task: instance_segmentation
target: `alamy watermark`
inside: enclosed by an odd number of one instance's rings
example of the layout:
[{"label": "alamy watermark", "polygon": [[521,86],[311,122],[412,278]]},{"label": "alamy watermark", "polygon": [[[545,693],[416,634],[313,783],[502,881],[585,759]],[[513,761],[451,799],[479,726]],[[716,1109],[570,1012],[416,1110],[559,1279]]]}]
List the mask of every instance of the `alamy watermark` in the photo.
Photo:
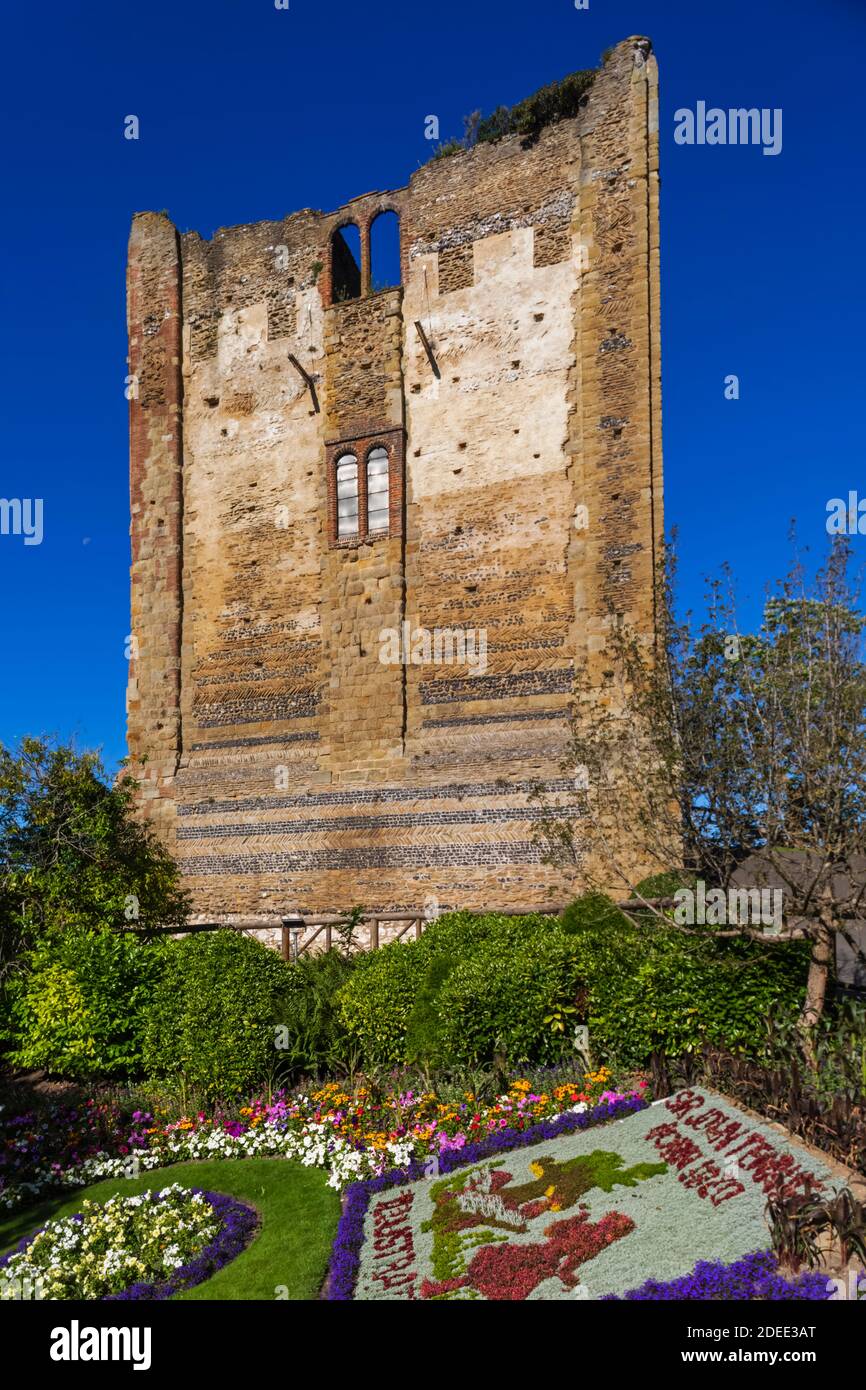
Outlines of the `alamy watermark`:
[{"label": "alamy watermark", "polygon": [[698,881],[694,889],[679,889],[673,894],[676,904],[673,915],[674,923],[683,926],[705,925],[716,926],[760,926],[780,931],[783,924],[783,890],[778,888],[738,887],[725,890],[718,888],[707,890],[704,881]]},{"label": "alamy watermark", "polygon": [[25,545],[41,545],[43,538],[43,499],[13,499],[0,498],[0,536],[12,535],[23,536]]},{"label": "alamy watermark", "polygon": [[487,629],[461,628],[413,628],[409,621],[404,621],[399,629],[391,628],[382,629],[379,634],[379,659],[382,664],[427,665],[454,665],[467,667],[473,675],[482,675],[487,669]]},{"label": "alamy watermark", "polygon": [[149,1369],[151,1365],[152,1329],[148,1327],[99,1326],[81,1326],[79,1319],[72,1319],[69,1327],[58,1326],[51,1330],[50,1360],[57,1362],[130,1361],[134,1371]]},{"label": "alamy watermark", "polygon": [[697,101],[696,109],[680,108],[675,113],[674,141],[680,145],[761,145],[765,156],[775,156],[781,153],[783,141],[782,133],[783,113],[781,108],[732,108],[727,110],[708,106],[705,101]]},{"label": "alamy watermark", "polygon": [[847,1280],[842,1277],[832,1277],[827,1280],[827,1287],[829,1301],[849,1301],[866,1303],[866,1276],[860,1271],[850,1268],[847,1272]]},{"label": "alamy watermark", "polygon": [[43,1278],[37,1275],[34,1279],[28,1276],[8,1276],[0,1273],[0,1301],[40,1301],[46,1298]]},{"label": "alamy watermark", "polygon": [[857,492],[852,490],[848,494],[847,500],[839,498],[830,499],[825,506],[827,511],[826,530],[828,534],[866,535],[866,498],[859,499]]}]

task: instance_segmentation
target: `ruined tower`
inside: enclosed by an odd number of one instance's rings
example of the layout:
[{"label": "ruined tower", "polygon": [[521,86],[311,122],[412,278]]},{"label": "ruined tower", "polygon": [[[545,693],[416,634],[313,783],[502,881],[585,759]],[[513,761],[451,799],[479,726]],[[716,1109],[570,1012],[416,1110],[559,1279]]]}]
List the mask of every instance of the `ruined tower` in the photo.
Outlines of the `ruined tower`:
[{"label": "ruined tower", "polygon": [[[344,910],[356,903],[380,910],[541,904],[562,889],[531,834],[530,790],[538,782],[580,809],[561,770],[575,670],[602,683],[611,609],[651,635],[655,560],[661,537],[657,69],[648,40],[631,38],[610,51],[573,117],[433,159],[394,192],[364,194],[332,214],[303,210],[283,219],[222,229],[208,243],[152,212],[134,217],[128,271],[133,649],[128,696],[129,749],[141,784],[141,805],[184,867],[198,913],[211,917]],[[370,228],[385,209],[399,214],[402,286],[378,291],[371,282]],[[476,663],[448,661],[448,642],[427,656],[423,636],[447,629],[475,639]],[[419,638],[420,662],[383,659],[383,633]],[[342,231],[351,222],[360,230],[360,266],[350,258]]]}]

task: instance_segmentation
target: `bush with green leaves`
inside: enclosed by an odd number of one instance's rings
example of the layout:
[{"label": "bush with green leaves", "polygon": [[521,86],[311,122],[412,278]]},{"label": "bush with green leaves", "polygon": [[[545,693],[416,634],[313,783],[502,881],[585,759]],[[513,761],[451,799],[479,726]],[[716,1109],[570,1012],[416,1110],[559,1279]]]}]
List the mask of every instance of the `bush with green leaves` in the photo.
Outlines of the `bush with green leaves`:
[{"label": "bush with green leaves", "polygon": [[358,1047],[365,1065],[399,1065],[404,1061],[407,1025],[427,968],[427,956],[418,949],[419,943],[393,942],[376,951],[359,956],[352,976],[337,994],[337,1012],[342,1025]]},{"label": "bush with green leaves", "polygon": [[406,1062],[411,1065],[416,1063],[430,1069],[446,1065],[451,1061],[443,1053],[438,1005],[440,993],[447,978],[459,961],[456,956],[440,951],[433,955],[428,964],[407,1021],[404,1054]]},{"label": "bush with green leaves", "polygon": [[[503,931],[495,932],[449,972],[436,997],[438,1053],[454,1065],[471,1066],[501,1056],[511,1067],[526,1062],[552,1063],[560,1057],[564,1045],[570,1046],[570,1027],[562,1033],[559,1022],[582,1022],[576,1003],[581,983],[577,954],[573,943],[552,923],[547,929],[528,928],[518,937]],[[574,1015],[562,1011],[575,1009]]]},{"label": "bush with green leaves", "polygon": [[662,1049],[671,1057],[696,1052],[707,1042],[735,1051],[755,1053],[762,1045],[768,1012],[774,1008],[794,1017],[802,1002],[808,945],[796,942],[770,949],[744,938],[718,939],[709,932],[688,934],[645,913],[637,923],[629,920],[607,900],[597,897],[572,904],[563,916],[563,930],[576,945],[580,974],[588,990],[588,1020],[593,1053],[602,1060],[621,1066],[644,1066],[653,1050]]},{"label": "bush with green leaves", "polygon": [[570,1005],[579,983],[571,963],[577,954],[554,920],[540,916],[512,917],[464,912],[449,914],[429,926],[418,943],[394,943],[359,960],[354,977],[340,991],[338,1005],[344,1025],[357,1042],[366,1065],[394,1065],[418,1061],[428,1065],[475,1065],[503,1054],[511,1062],[554,1059],[562,1050],[562,1038],[548,1018],[558,1004]]},{"label": "bush with green leaves", "polygon": [[639,896],[646,900],[671,898],[681,889],[695,890],[697,876],[684,870],[674,869],[651,875],[639,882],[632,895],[633,898]]},{"label": "bush with green leaves", "polygon": [[203,1090],[210,1097],[229,1096],[261,1086],[278,1075],[285,1058],[277,1046],[292,990],[291,968],[275,952],[239,931],[221,930],[188,936],[172,943],[148,1015],[144,1043],[145,1073],[154,1080],[184,1081]]},{"label": "bush with green leaves", "polygon": [[176,864],[153,830],[135,814],[135,781],[126,775],[112,782],[95,752],[83,752],[45,738],[26,737],[13,749],[0,744],[0,986],[21,970],[27,952],[45,931],[56,927],[103,928],[132,924],[144,930],[160,925],[184,925],[190,904]]},{"label": "bush with green leaves", "polygon": [[135,934],[68,926],[45,933],[23,959],[23,968],[8,985],[10,1061],[16,1067],[44,1070],[50,1074],[78,1081],[98,1077],[125,1079],[140,1073],[145,1022],[168,953],[165,941],[145,941]]},{"label": "bush with green leaves", "polygon": [[280,1039],[288,1068],[293,1074],[317,1076],[347,1069],[352,1061],[353,1041],[337,1012],[336,995],[352,975],[356,959],[335,949],[323,953],[302,955],[288,970],[287,985],[281,1001],[280,1020],[286,1035]]},{"label": "bush with green leaves", "polygon": [[586,893],[571,903],[562,914],[562,927],[566,934],[574,934],[587,930],[594,933],[619,929],[629,926],[628,920],[609,898],[600,893]]}]

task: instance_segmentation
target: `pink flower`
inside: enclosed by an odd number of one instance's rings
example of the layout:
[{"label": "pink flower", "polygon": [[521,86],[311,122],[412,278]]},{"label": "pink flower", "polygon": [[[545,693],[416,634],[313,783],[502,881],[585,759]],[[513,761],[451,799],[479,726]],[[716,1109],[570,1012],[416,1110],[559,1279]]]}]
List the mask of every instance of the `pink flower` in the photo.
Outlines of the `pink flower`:
[{"label": "pink flower", "polygon": [[463,1133],[459,1133],[451,1138],[442,1130],[437,1137],[439,1142],[440,1152],[445,1152],[462,1148],[466,1142],[466,1138]]}]

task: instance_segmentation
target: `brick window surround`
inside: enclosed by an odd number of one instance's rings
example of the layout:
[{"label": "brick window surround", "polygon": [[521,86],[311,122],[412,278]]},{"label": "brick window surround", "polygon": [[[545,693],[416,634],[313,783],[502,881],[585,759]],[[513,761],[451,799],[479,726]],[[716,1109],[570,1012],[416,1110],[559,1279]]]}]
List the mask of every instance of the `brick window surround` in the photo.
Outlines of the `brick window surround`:
[{"label": "brick window surround", "polygon": [[[363,434],[326,442],[326,459],[328,506],[328,543],[330,548],[352,548],[378,540],[402,536],[405,453],[405,431],[402,426],[389,427]],[[369,455],[376,448],[386,449],[388,456],[388,528],[369,533],[367,529],[368,506],[367,485],[367,463]],[[337,467],[342,456],[353,454],[358,460],[358,534],[337,537]]]},{"label": "brick window surround", "polygon": [[[323,305],[329,307],[336,304],[356,302],[372,295],[372,258],[371,237],[373,225],[381,214],[391,212],[399,218],[400,284],[387,287],[393,291],[406,283],[408,251],[403,238],[403,214],[400,202],[394,195],[370,195],[353,201],[353,213],[332,223],[323,255],[323,265],[317,282]],[[346,300],[334,299],[335,263],[335,238],[339,232],[351,226],[357,228],[360,235],[360,278],[359,293]]]}]

